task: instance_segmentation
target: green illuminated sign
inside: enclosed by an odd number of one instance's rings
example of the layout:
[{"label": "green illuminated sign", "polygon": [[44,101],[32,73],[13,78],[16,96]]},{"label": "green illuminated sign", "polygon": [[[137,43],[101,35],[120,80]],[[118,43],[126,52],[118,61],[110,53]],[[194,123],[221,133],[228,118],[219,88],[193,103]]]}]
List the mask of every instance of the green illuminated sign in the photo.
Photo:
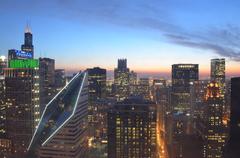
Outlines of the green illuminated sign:
[{"label": "green illuminated sign", "polygon": [[39,60],[35,59],[28,59],[20,60],[22,59],[19,59],[15,60],[10,60],[9,65],[10,68],[39,68]]}]

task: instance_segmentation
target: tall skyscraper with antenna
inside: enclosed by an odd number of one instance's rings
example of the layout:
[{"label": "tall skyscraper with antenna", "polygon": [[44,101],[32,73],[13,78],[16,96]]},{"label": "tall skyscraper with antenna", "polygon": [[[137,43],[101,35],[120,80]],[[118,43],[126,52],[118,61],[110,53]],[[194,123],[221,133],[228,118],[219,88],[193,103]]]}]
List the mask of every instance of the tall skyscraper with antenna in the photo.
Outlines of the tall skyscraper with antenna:
[{"label": "tall skyscraper with antenna", "polygon": [[33,38],[32,33],[30,28],[28,24],[27,25],[25,29],[24,38],[24,43],[21,47],[22,52],[23,51],[32,53],[32,58],[34,58],[34,53]]}]

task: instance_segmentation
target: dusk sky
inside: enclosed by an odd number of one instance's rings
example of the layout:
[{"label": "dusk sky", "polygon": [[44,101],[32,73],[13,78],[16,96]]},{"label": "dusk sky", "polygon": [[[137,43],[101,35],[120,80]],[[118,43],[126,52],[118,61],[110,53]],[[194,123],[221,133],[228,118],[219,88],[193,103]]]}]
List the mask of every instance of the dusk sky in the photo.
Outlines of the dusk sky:
[{"label": "dusk sky", "polygon": [[240,1],[238,0],[170,0],[0,0],[0,55],[7,55],[7,51],[12,48],[19,49],[23,41],[23,35],[26,24],[29,23],[33,34],[35,51],[35,57],[45,57],[54,58],[56,63],[56,68],[64,68],[70,72],[91,67],[98,66],[112,70],[116,67],[118,58],[127,58],[129,68],[143,74],[155,74],[162,76],[166,74],[170,74],[172,64],[185,63],[192,63],[200,65],[200,71],[202,76],[207,76],[209,72],[211,58],[220,58],[225,57],[227,62],[227,74],[231,76],[240,76]]}]

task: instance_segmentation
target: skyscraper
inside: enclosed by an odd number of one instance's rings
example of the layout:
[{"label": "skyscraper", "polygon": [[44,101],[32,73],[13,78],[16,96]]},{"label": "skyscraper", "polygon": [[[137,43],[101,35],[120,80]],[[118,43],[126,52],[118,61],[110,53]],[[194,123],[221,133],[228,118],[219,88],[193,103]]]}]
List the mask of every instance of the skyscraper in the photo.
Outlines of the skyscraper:
[{"label": "skyscraper", "polygon": [[240,130],[240,99],[239,95],[240,91],[240,77],[236,77],[238,78],[232,78],[231,81],[231,107],[230,126],[230,135],[229,140],[224,151],[224,158],[238,158],[240,154],[239,145],[240,147],[240,134],[239,136]]},{"label": "skyscraper", "polygon": [[130,80],[129,83],[130,81],[130,85],[136,85],[137,83],[137,73],[133,71],[130,72],[130,78],[129,76]]},{"label": "skyscraper", "polygon": [[87,151],[87,128],[88,126],[87,121],[87,117],[88,95],[88,91],[87,72],[77,73],[63,89],[48,103],[44,110],[37,128],[31,140],[28,150],[29,157],[33,158],[35,154],[42,158],[48,158],[46,157],[57,158],[73,158],[86,157]]},{"label": "skyscraper", "polygon": [[155,103],[138,98],[130,98],[118,103],[112,108],[108,111],[108,158],[121,158],[125,157],[132,158],[136,157],[141,158],[156,158],[156,116],[156,105]]},{"label": "skyscraper", "polygon": [[225,145],[226,137],[225,127],[223,124],[222,115],[223,117],[223,110],[224,100],[222,96],[221,97],[220,87],[218,83],[216,82],[212,82],[207,86],[206,101],[206,107],[204,115],[205,115],[204,120],[205,127],[203,127],[204,139],[203,157],[206,158],[221,158],[223,153],[222,153],[224,145]]},{"label": "skyscraper", "polygon": [[191,125],[192,121],[191,114],[191,87],[195,81],[197,81],[199,77],[199,73],[198,64],[174,64],[176,65],[172,65],[172,80],[171,103],[172,117],[173,118],[169,119],[173,121],[169,123],[169,131],[171,131],[169,140],[171,140],[171,150],[170,155],[175,158],[176,157],[187,157],[186,155],[188,151],[189,150],[184,147],[185,146],[191,142],[188,141],[191,134]]},{"label": "skyscraper", "polygon": [[150,97],[150,85],[149,78],[140,78],[139,80],[139,84],[137,90],[138,94],[142,96],[144,99],[148,100],[152,99]]},{"label": "skyscraper", "polygon": [[40,85],[40,105],[41,113],[45,107],[45,106],[53,97],[56,93],[54,84],[55,82],[55,61],[54,59],[46,58],[39,58],[39,67]]},{"label": "skyscraper", "polygon": [[64,69],[56,69],[55,72],[55,84],[54,84],[57,91],[57,92],[61,90],[66,84],[66,80],[65,71]]},{"label": "skyscraper", "polygon": [[33,38],[32,33],[29,26],[27,25],[25,29],[24,38],[24,43],[21,47],[21,50],[25,52],[31,53],[33,59],[34,57],[34,53]]},{"label": "skyscraper", "polygon": [[118,66],[114,71],[114,81],[115,91],[115,95],[118,100],[123,100],[128,97],[130,93],[129,82],[130,82],[129,75],[129,69],[127,67],[127,60],[125,59],[119,59],[118,62]]},{"label": "skyscraper", "polygon": [[5,84],[6,88],[5,92],[6,96],[6,122],[7,128],[6,126],[7,135],[11,140],[13,145],[12,150],[14,156],[19,158],[23,157],[26,153],[27,147],[40,119],[39,94],[39,61],[34,59],[26,59],[24,60],[18,59],[14,60],[9,60],[9,68],[4,69],[5,79]]},{"label": "skyscraper", "polygon": [[89,93],[89,99],[92,100],[96,100],[100,98],[104,98],[106,95],[106,69],[102,69],[98,67],[95,67],[91,69],[86,70],[88,71]]},{"label": "skyscraper", "polygon": [[91,136],[95,136],[98,125],[98,120],[99,120],[98,116],[99,111],[98,110],[97,104],[96,104],[98,100],[106,97],[106,69],[102,69],[98,67],[95,67],[91,69],[87,69],[88,74],[89,92],[89,111],[88,115],[89,121],[89,126],[90,134]]},{"label": "skyscraper", "polygon": [[211,81],[214,81],[218,83],[220,87],[220,91],[221,95],[225,96],[225,59],[223,58],[221,59],[212,59],[211,62]]},{"label": "skyscraper", "polygon": [[172,65],[172,90],[171,101],[172,107],[175,112],[186,112],[190,110],[191,108],[191,104],[190,89],[194,82],[198,80],[199,78],[199,73],[198,64],[174,64],[176,65]]}]

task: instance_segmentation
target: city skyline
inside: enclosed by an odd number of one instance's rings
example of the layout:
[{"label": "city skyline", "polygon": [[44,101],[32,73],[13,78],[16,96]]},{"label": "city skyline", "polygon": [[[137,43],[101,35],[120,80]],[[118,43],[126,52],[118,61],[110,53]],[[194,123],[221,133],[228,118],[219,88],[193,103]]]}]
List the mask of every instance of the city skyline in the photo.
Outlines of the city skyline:
[{"label": "city skyline", "polygon": [[[129,68],[137,72],[142,76],[168,76],[170,79],[171,65],[175,64],[184,63],[199,64],[200,74],[200,78],[210,78],[210,60],[214,58],[226,58],[226,73],[228,77],[239,75],[238,69],[240,57],[238,44],[239,40],[237,36],[240,32],[239,23],[235,21],[237,14],[239,2],[223,3],[223,1],[210,1],[212,2],[203,1],[195,3],[188,1],[184,3],[176,1],[166,1],[158,2],[154,0],[150,2],[138,1],[110,1],[108,2],[92,0],[90,4],[84,0],[69,2],[61,0],[34,2],[28,0],[20,1],[2,1],[0,7],[0,20],[4,22],[0,31],[1,35],[0,44],[1,42],[0,54],[6,56],[9,49],[19,49],[23,42],[23,36],[24,30],[27,24],[31,27],[33,35],[33,43],[35,47],[35,57],[47,57],[56,59],[56,68],[64,68],[69,73],[77,72],[76,71],[98,66],[107,69],[110,75],[116,66],[116,62],[118,58],[127,58]],[[10,8],[16,12],[9,12]]]}]

